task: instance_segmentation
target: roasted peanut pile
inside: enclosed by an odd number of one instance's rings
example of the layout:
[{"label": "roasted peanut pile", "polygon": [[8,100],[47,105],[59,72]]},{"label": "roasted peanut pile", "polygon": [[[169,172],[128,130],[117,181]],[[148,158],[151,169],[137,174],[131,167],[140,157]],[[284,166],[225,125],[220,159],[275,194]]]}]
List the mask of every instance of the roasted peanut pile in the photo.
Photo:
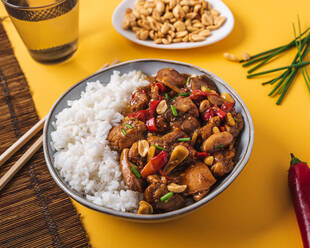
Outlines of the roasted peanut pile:
[{"label": "roasted peanut pile", "polygon": [[166,44],[182,42],[195,42],[204,41],[207,37],[211,35],[211,31],[220,28],[226,21],[226,16],[220,16],[220,13],[216,10],[205,0],[153,0],[149,1],[145,0],[137,0],[133,9],[128,8],[125,13],[125,17],[122,24],[123,29],[131,30],[135,32],[138,39],[143,40],[152,40],[157,44]]}]

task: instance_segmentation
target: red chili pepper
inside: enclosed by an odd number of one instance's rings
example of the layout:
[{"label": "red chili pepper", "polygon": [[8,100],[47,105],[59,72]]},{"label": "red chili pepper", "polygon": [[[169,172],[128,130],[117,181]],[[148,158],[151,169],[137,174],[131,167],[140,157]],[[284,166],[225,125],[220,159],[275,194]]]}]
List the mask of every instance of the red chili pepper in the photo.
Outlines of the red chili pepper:
[{"label": "red chili pepper", "polygon": [[150,117],[153,117],[156,112],[157,105],[160,103],[160,100],[152,100],[154,101],[150,101],[149,105],[149,109]]},{"label": "red chili pepper", "polygon": [[226,102],[221,105],[221,110],[226,111],[224,112],[228,112],[234,107],[234,103]]},{"label": "red chili pepper", "polygon": [[139,111],[138,111],[134,113],[130,113],[129,112],[128,117],[136,118],[144,122],[146,121],[147,118],[148,120],[149,114],[149,110],[141,110]]},{"label": "red chili pepper", "polygon": [[209,154],[206,152],[196,152],[195,155],[195,157],[199,159],[203,159],[206,158]]},{"label": "red chili pepper", "polygon": [[166,88],[162,83],[158,82],[157,81],[156,85],[159,89],[160,93],[165,93],[166,92]]},{"label": "red chili pepper", "polygon": [[156,126],[156,121],[154,116],[153,118],[149,119],[146,121],[146,125],[149,131],[151,132],[155,132],[157,131]]},{"label": "red chili pepper", "polygon": [[209,121],[213,116],[214,118],[214,112],[212,108],[211,108],[207,109],[207,110],[203,115],[203,117],[202,117],[204,121]]},{"label": "red chili pepper", "polygon": [[291,160],[288,177],[288,182],[295,210],[295,213],[298,221],[300,232],[302,237],[303,243],[304,248],[310,248],[310,169],[306,163],[302,162],[291,154]]},{"label": "red chili pepper", "polygon": [[153,174],[163,167],[168,161],[168,153],[164,151],[161,151],[158,155],[152,158],[144,167],[141,171],[140,173],[143,178],[145,178],[149,175],[151,175]]},{"label": "red chili pepper", "polygon": [[191,95],[190,98],[193,100],[201,100],[208,97],[209,96],[221,97],[218,94],[210,92],[208,92],[200,90],[194,90]]},{"label": "red chili pepper", "polygon": [[208,97],[208,93],[201,90],[194,90],[190,96],[190,99],[193,100],[201,100]]},{"label": "red chili pepper", "polygon": [[216,107],[212,107],[212,108],[215,112],[216,115],[220,117],[220,119],[224,119],[226,116],[226,112],[222,111],[220,108]]}]

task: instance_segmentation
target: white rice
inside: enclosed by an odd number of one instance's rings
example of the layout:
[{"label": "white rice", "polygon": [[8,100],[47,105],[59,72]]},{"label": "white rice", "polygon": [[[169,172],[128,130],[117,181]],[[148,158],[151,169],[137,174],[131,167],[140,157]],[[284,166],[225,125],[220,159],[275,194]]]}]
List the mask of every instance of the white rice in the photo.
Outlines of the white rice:
[{"label": "white rice", "polygon": [[119,167],[119,158],[117,152],[111,150],[108,145],[107,136],[111,127],[119,124],[123,117],[120,113],[121,109],[125,106],[132,92],[138,87],[148,85],[149,83],[141,72],[134,71],[121,75],[119,71],[114,71],[109,84],[104,85],[99,82],[88,82],[85,91],[81,93],[81,98],[73,101],[68,101],[69,107],[57,114],[54,126],[55,130],[51,134],[53,147],[56,151],[54,158],[54,165],[60,172],[60,174],[72,188],[86,195],[87,199],[98,205],[107,207],[121,211],[133,211],[137,209],[140,194],[130,190],[124,184]]}]

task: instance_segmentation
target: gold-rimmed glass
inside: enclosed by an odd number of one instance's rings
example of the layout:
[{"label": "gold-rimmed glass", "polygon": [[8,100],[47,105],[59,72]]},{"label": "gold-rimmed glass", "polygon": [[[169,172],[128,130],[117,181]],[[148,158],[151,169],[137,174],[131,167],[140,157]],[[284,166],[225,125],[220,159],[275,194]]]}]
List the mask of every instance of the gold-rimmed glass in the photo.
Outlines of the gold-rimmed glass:
[{"label": "gold-rimmed glass", "polygon": [[78,43],[78,39],[79,5],[78,0],[2,0],[7,11],[13,23],[33,58],[40,62],[56,62],[64,60],[72,56],[77,49]]}]

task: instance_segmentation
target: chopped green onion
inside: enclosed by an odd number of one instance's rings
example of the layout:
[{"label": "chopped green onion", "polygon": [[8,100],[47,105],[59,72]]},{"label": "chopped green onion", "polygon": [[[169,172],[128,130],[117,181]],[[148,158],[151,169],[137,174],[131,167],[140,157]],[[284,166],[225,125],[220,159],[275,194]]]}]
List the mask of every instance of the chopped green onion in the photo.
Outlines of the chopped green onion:
[{"label": "chopped green onion", "polygon": [[161,197],[160,200],[165,202],[166,204],[168,202],[171,197],[172,197],[174,193],[172,192],[170,192],[166,194]]},{"label": "chopped green onion", "polygon": [[167,149],[156,144],[154,144],[154,147],[160,150],[168,151],[167,150]]},{"label": "chopped green onion", "polygon": [[137,169],[133,166],[131,166],[130,169],[134,175],[138,178],[141,178],[141,176]]},{"label": "chopped green onion", "polygon": [[189,96],[191,94],[187,92],[182,92],[178,94],[180,95],[178,96]]},{"label": "chopped green onion", "polygon": [[191,78],[190,76],[189,76],[186,81],[186,85],[189,86]]},{"label": "chopped green onion", "polygon": [[126,132],[124,128],[121,128],[121,132],[122,132],[125,137],[127,133]]},{"label": "chopped green onion", "polygon": [[173,116],[177,117],[178,115],[177,111],[174,105],[171,105],[171,108]]},{"label": "chopped green onion", "polygon": [[131,125],[127,123],[125,125],[128,129],[132,129],[133,128],[132,125]]},{"label": "chopped green onion", "polygon": [[169,96],[168,93],[165,93],[165,97],[168,101],[169,100]]},{"label": "chopped green onion", "polygon": [[176,140],[181,141],[190,141],[192,139],[190,137],[186,137],[184,138],[179,138]]}]

